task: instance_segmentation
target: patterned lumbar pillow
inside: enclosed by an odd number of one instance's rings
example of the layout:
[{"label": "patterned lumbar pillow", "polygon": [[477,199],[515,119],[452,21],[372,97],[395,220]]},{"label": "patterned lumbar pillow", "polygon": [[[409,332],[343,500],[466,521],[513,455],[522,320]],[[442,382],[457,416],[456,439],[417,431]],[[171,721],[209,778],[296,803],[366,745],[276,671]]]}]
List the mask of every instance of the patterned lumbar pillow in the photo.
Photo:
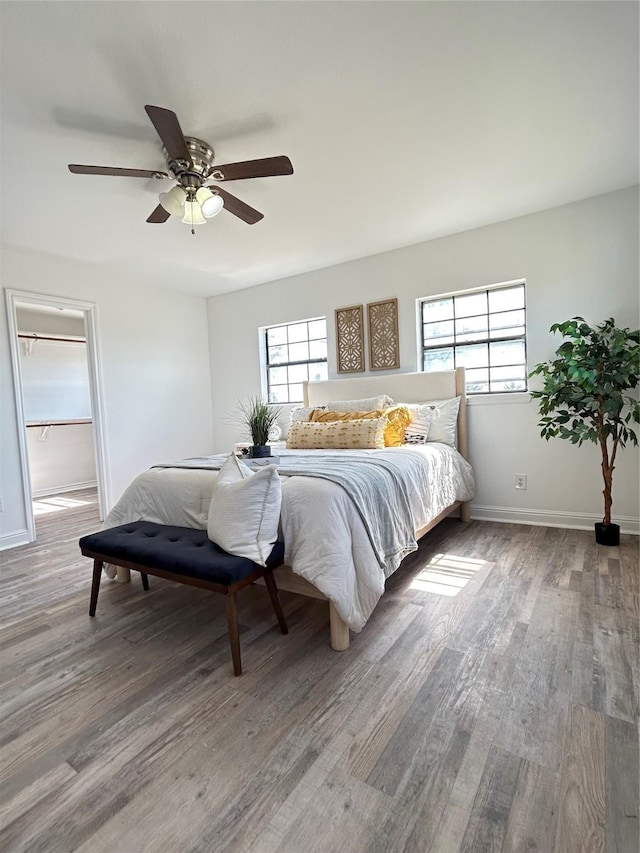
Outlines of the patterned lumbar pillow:
[{"label": "patterned lumbar pillow", "polygon": [[387,424],[384,435],[384,443],[386,447],[402,446],[404,442],[404,435],[405,429],[411,421],[411,414],[406,407],[397,406],[383,410],[346,412],[316,409],[312,413],[310,421],[319,422],[350,421],[364,419],[373,419],[387,416]]},{"label": "patterned lumbar pillow", "polygon": [[232,453],[222,465],[214,484],[208,519],[208,535],[210,539],[230,554],[247,558],[264,567],[277,539],[281,505],[281,481],[275,466],[268,465],[254,472]]},{"label": "patterned lumbar pillow", "polygon": [[422,444],[427,443],[429,432],[435,411],[435,407],[428,404],[420,405],[409,404],[405,407],[409,410],[411,418],[410,424],[405,429],[404,438],[406,444]]},{"label": "patterned lumbar pillow", "polygon": [[367,418],[343,421],[295,423],[291,425],[287,440],[287,448],[294,449],[383,449],[385,429],[389,420],[383,416],[378,418]]}]

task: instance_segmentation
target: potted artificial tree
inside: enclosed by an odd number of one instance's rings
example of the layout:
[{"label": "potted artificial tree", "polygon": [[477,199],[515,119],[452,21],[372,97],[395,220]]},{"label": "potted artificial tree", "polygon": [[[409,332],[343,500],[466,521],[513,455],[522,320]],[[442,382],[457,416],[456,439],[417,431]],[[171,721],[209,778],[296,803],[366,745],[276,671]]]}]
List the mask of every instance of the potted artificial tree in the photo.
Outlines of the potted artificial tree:
[{"label": "potted artificial tree", "polygon": [[616,327],[613,317],[592,329],[580,316],[566,322],[552,325],[550,331],[561,333],[567,340],[557,349],[555,360],[537,365],[529,375],[543,377],[543,390],[529,392],[539,401],[541,436],[545,438],[560,437],[580,446],[587,440],[599,445],[602,459],[601,468],[603,477],[604,521],[595,523],[596,542],[605,545],[618,545],[620,528],[611,522],[612,480],[618,450],[630,441],[637,446],[637,437],[630,423],[640,423],[640,404],[626,392],[637,387],[639,379],[640,331]]},{"label": "potted artificial tree", "polygon": [[241,418],[247,428],[253,443],[249,453],[252,458],[263,458],[271,455],[271,449],[268,444],[270,433],[277,424],[278,419],[281,413],[281,409],[263,402],[259,396],[249,398],[246,402],[238,404]]}]

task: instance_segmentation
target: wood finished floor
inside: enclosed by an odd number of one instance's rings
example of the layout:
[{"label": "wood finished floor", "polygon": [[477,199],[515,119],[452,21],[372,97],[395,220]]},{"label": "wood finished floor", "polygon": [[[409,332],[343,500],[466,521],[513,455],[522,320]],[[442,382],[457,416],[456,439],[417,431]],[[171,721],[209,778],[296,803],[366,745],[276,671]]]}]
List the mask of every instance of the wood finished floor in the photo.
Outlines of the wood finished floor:
[{"label": "wood finished floor", "polygon": [[598,548],[589,532],[488,523],[447,521],[426,537],[391,581],[373,617],[345,654],[330,651],[326,607],[323,603],[282,594],[291,633],[280,635],[264,588],[254,586],[239,595],[244,676],[232,676],[222,598],[150,577],[151,591],[143,593],[138,575],[130,585],[103,581],[96,619],[88,618],[91,564],[78,553],[77,537],[99,528],[93,491],[68,494],[76,508],[37,517],[38,543],[2,554],[2,822],[0,848],[4,851],[80,851],[84,853],[342,851],[349,853],[532,851],[559,853],[638,850],[638,539],[626,536],[620,548]]}]

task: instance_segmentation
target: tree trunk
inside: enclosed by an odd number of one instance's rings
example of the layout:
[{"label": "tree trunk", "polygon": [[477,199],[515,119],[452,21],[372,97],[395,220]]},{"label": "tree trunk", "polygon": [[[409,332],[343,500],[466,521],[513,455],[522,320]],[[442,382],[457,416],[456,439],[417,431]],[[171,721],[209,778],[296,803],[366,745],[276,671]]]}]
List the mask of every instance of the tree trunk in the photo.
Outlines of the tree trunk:
[{"label": "tree trunk", "polygon": [[602,457],[602,463],[601,465],[604,483],[603,495],[604,497],[604,514],[603,523],[607,525],[611,523],[612,487],[613,461],[610,462],[606,438],[600,438]]},{"label": "tree trunk", "polygon": [[612,489],[612,470],[607,468],[603,464],[604,490],[603,488],[604,504],[604,514],[603,523],[607,525],[611,524]]}]

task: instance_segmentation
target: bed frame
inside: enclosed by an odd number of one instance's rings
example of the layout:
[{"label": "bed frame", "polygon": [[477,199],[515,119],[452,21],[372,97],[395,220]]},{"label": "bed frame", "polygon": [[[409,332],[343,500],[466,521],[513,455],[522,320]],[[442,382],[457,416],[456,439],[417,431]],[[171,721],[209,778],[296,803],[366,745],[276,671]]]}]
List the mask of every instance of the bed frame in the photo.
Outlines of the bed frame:
[{"label": "bed frame", "polygon": [[[304,383],[304,406],[323,405],[330,401],[355,399],[387,394],[396,402],[416,403],[458,396],[462,397],[457,420],[457,450],[468,459],[467,416],[464,367],[460,367],[453,371],[405,373]],[[327,601],[327,597],[305,579],[293,573],[289,567],[283,566],[273,571],[279,589]],[[329,602],[330,639],[332,649],[342,651],[349,649],[350,638],[348,625],[342,620],[333,604]],[[461,521],[466,522],[470,520],[469,502],[455,502],[414,534],[418,540],[455,510],[459,509]]]}]

